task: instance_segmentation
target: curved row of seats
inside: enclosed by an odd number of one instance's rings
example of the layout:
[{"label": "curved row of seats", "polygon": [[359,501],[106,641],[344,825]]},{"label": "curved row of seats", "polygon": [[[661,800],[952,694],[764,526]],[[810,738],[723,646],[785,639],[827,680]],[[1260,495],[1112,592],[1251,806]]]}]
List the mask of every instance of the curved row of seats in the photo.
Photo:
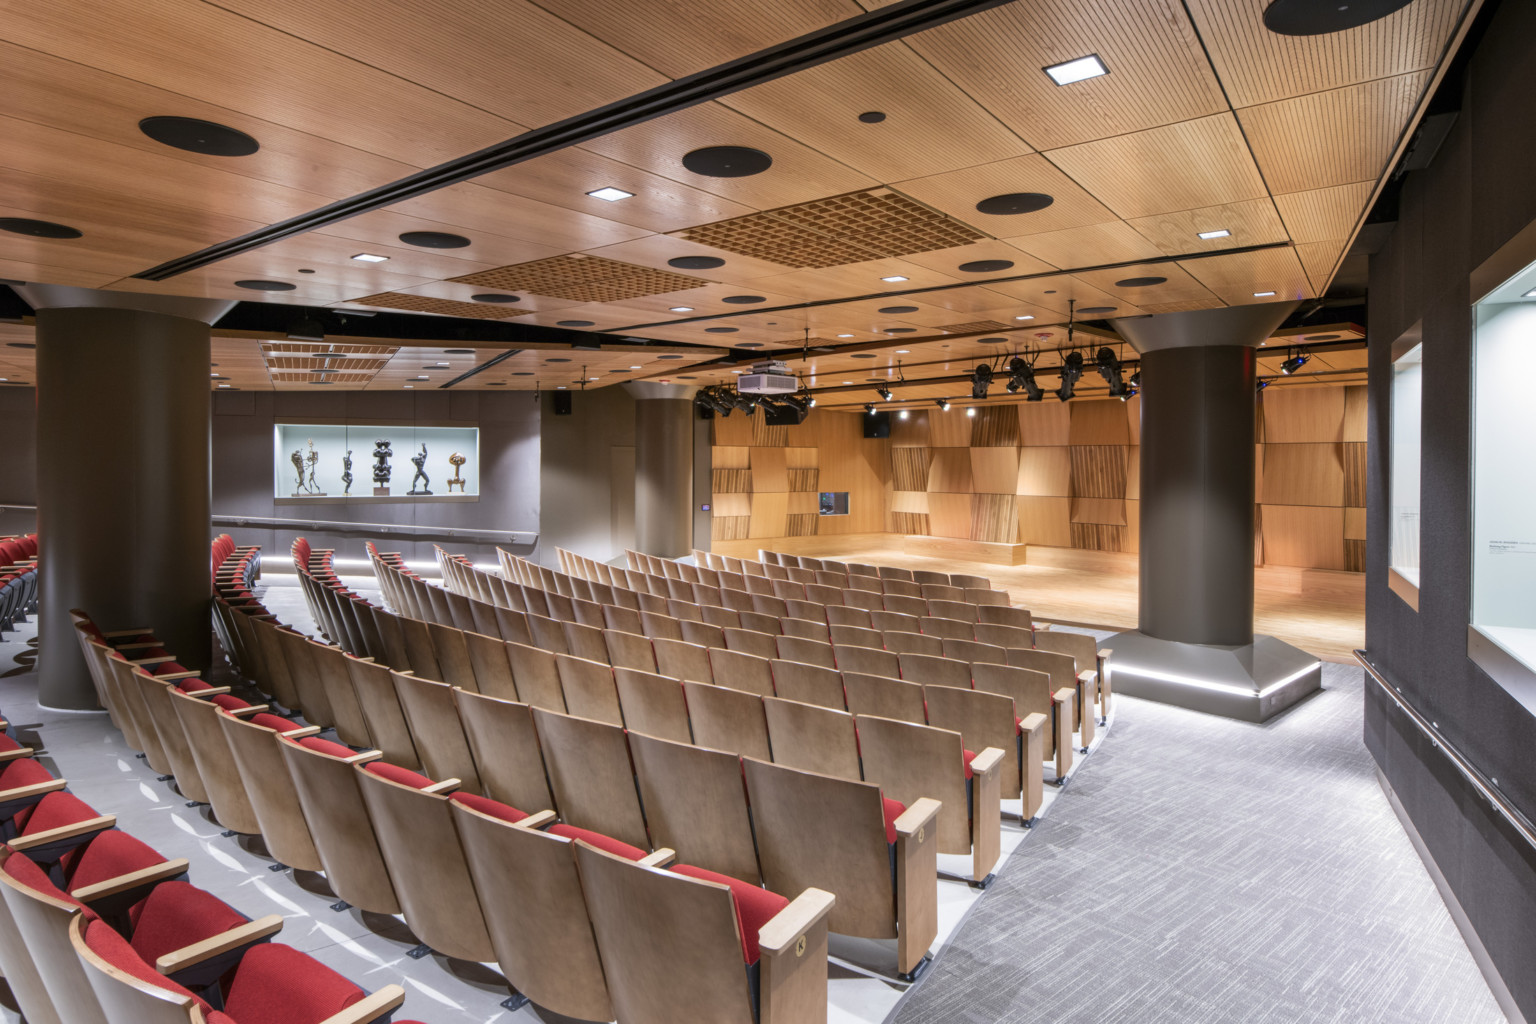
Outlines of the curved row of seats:
[{"label": "curved row of seats", "polygon": [[38,543],[36,533],[0,538],[0,636],[14,628],[15,624],[26,622],[27,614],[37,609],[37,561]]},{"label": "curved row of seats", "polygon": [[[991,581],[985,577],[966,574],[951,574],[934,571],[909,569],[798,556],[761,549],[757,562],[695,549],[692,553],[697,565],[717,570],[748,574],[765,575],[770,578],[785,578],[776,574],[776,569],[805,570],[896,581],[915,582],[926,585],[947,585],[965,589],[992,590]],[[632,568],[642,562],[656,572],[656,562],[665,560],[638,552],[626,551],[628,563]]]},{"label": "curved row of seats", "polygon": [[[370,994],[304,953],[270,940],[282,929],[283,919],[275,914],[254,920],[191,882],[186,859],[171,860],[117,827],[114,815],[98,813],[22,748],[13,746],[0,755],[0,824],[6,841],[0,848],[0,965],[26,1019],[33,1024],[361,1024],[386,1021],[405,998],[402,988],[392,985]],[[175,687],[190,700],[211,700],[226,692],[183,678],[174,683],[156,679],[127,656],[161,648],[144,629],[105,634],[81,613],[76,615],[82,647],[92,647],[92,677],[105,659],[115,660],[163,690]]]}]

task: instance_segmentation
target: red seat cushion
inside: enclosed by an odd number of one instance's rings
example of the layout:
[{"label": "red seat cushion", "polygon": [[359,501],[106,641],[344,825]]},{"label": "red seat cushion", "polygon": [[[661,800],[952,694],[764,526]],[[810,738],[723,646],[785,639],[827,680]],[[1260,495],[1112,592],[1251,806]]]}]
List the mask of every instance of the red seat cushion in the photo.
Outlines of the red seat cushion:
[{"label": "red seat cushion", "polygon": [[968,749],[963,751],[963,756],[964,776],[967,781],[973,779],[973,772],[971,763],[977,755]]},{"label": "red seat cushion", "polygon": [[188,671],[186,667],[175,661],[166,661],[150,667],[152,674],[157,676]]},{"label": "red seat cushion", "polygon": [[759,960],[759,930],[772,918],[789,905],[789,900],[769,890],[723,874],[679,863],[671,869],[675,873],[724,885],[730,888],[741,938],[745,963],[749,965]]},{"label": "red seat cushion", "polygon": [[451,794],[449,799],[471,809],[510,823],[516,823],[528,817],[527,813],[509,805],[483,796],[460,792]]},{"label": "red seat cushion", "polygon": [[168,859],[140,840],[122,830],[109,830],[101,833],[88,844],[67,855],[63,860],[68,885],[72,891],[163,863]]},{"label": "red seat cushion", "polygon": [[281,943],[265,943],[251,948],[243,957],[231,983],[224,1010],[239,1024],[316,1024],[365,998],[365,992],[346,978],[307,955]]},{"label": "red seat cushion", "polygon": [[131,947],[152,967],[160,956],[247,923],[247,918],[215,896],[185,881],[169,881],[156,886],[148,896],[130,909],[129,918],[132,929]]},{"label": "red seat cushion", "polygon": [[8,751],[22,748],[20,747],[23,745],[10,736],[0,732],[0,751]]},{"label": "red seat cushion", "polygon": [[597,832],[564,824],[557,824],[545,830],[550,834],[574,840],[579,839],[605,852],[636,861],[646,856],[645,851],[613,838]]},{"label": "red seat cushion", "polygon": [[895,822],[906,809],[905,805],[899,801],[888,798],[882,797],[885,826],[887,842],[893,844],[897,841]]},{"label": "red seat cushion", "polygon": [[301,724],[271,713],[258,713],[245,720],[255,724],[282,733],[299,730],[305,727]]},{"label": "red seat cushion", "polygon": [[5,862],[3,870],[16,881],[38,893],[78,906],[82,906],[67,893],[57,888],[46,872],[27,856],[21,853],[13,853]]},{"label": "red seat cushion", "polygon": [[304,748],[341,758],[352,757],[356,752],[344,745],[331,741],[312,736],[295,741]]},{"label": "red seat cushion", "polygon": [[86,922],[84,933],[85,944],[102,959],[112,966],[149,985],[165,989],[180,996],[193,999],[206,1014],[210,1009],[208,1004],[180,985],[159,974],[152,965],[146,963],[120,935],[108,925],[99,920]]},{"label": "red seat cushion", "polygon": [[10,762],[0,773],[0,790],[9,790],[51,781],[55,779],[39,762],[31,758],[22,758]]},{"label": "red seat cushion", "polygon": [[96,817],[98,812],[71,793],[60,791],[48,794],[32,808],[21,834],[32,835]]},{"label": "red seat cushion", "polygon": [[382,778],[418,789],[423,789],[434,784],[433,780],[422,774],[394,765],[381,761],[377,761],[366,764],[364,770]]}]

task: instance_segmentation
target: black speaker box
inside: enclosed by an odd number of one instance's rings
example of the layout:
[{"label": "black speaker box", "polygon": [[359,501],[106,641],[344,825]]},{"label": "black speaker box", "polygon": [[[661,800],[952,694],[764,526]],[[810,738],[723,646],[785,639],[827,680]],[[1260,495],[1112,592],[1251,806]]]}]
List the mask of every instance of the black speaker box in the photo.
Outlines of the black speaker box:
[{"label": "black speaker box", "polygon": [[572,415],[572,394],[568,391],[557,391],[553,393],[554,403],[554,411],[556,415]]},{"label": "black speaker box", "polygon": [[890,434],[890,414],[885,411],[877,411],[871,414],[867,413],[861,417],[863,424],[863,437],[868,438],[888,438]]}]

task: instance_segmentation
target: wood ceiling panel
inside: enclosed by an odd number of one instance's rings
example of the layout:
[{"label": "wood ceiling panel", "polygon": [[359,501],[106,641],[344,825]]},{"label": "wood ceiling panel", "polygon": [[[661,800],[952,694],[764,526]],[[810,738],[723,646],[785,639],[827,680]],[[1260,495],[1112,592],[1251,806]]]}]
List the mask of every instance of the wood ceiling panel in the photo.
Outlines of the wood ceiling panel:
[{"label": "wood ceiling panel", "polygon": [[83,287],[101,287],[121,277],[122,258],[103,253],[101,258],[111,263],[115,269],[111,271],[89,270],[56,266],[26,258],[11,258],[24,254],[11,252],[11,247],[7,241],[0,241],[0,277],[17,281],[32,281]]},{"label": "wood ceiling panel", "polygon": [[[572,251],[608,245],[638,237],[648,233],[643,229],[584,213],[524,198],[471,183],[462,182],[389,207],[387,211],[406,217],[417,217],[451,226],[471,237],[478,231],[534,241],[543,246]],[[468,248],[454,251],[468,253]]]},{"label": "wood ceiling panel", "polygon": [[1346,32],[1312,36],[1286,36],[1266,30],[1261,15],[1269,0],[1189,0],[1187,5],[1233,106],[1244,107],[1400,75],[1433,67],[1438,62],[1465,5],[1465,0],[1421,0],[1378,20]]},{"label": "wood ceiling panel", "polygon": [[1374,182],[1362,181],[1336,187],[1275,195],[1274,201],[1293,241],[1299,244],[1348,239],[1353,232],[1356,223],[1370,198]]},{"label": "wood ceiling panel", "polygon": [[357,251],[372,251],[373,246],[401,247],[400,234],[413,231],[433,231],[459,233],[470,239],[470,246],[448,250],[427,250],[434,259],[453,260],[464,265],[458,274],[466,274],[485,267],[496,267],[564,254],[568,249],[493,231],[488,224],[515,230],[515,225],[504,225],[495,220],[467,225],[448,223],[419,216],[409,216],[391,209],[368,212],[319,229],[312,233],[360,244]]},{"label": "wood ceiling panel", "polygon": [[[895,42],[732,95],[721,102],[881,181],[903,180],[1031,153],[1029,146],[903,43]],[[887,118],[875,125],[858,121],[859,113],[880,110]]]},{"label": "wood ceiling panel", "polygon": [[1227,112],[1052,151],[1047,158],[1121,217],[1135,218],[1257,199],[1266,195],[1265,182],[1248,151],[1235,116]]},{"label": "wood ceiling panel", "polygon": [[213,337],[210,344],[211,367],[210,386],[215,392],[225,390],[273,390],[274,386],[263,354],[261,342],[254,340]]},{"label": "wood ceiling panel", "polygon": [[[1077,279],[1143,309],[1152,304],[1192,303],[1204,309],[1220,304],[1220,300],[1203,285],[1177,264],[1163,263],[1129,267],[1074,275]],[[1163,283],[1140,286],[1128,286],[1118,283],[1151,277],[1167,278]]]},{"label": "wood ceiling panel", "polygon": [[[758,279],[756,285],[796,296],[805,301],[840,298],[855,295],[878,294],[883,291],[959,283],[954,275],[929,269],[904,258],[892,258],[828,268],[800,270]],[[899,276],[907,279],[901,282],[884,282],[882,277]],[[904,303],[903,296],[891,296],[891,304]]]},{"label": "wood ceiling panel", "polygon": [[[1077,308],[1110,306],[1115,316],[1137,315],[1141,311],[1127,302],[1090,285],[1076,276],[1065,276],[1014,282],[1001,282],[988,286],[991,290],[1015,297],[1032,305],[1055,311],[1059,320],[1064,321],[1069,310],[1069,300],[1075,300]],[[1034,330],[1032,326],[1019,328],[1030,332]],[[1089,318],[1110,313],[1090,314]]]},{"label": "wood ceiling panel", "polygon": [[1164,254],[1159,248],[1124,221],[1108,221],[1102,223],[1020,237],[1015,240],[1019,247],[1052,267],[1066,269],[1157,257]]},{"label": "wood ceiling panel", "polygon": [[311,281],[296,274],[272,278],[296,285],[293,291],[258,292],[236,287],[232,278],[216,265],[187,273],[165,281],[153,281],[129,277],[119,279],[106,286],[108,290],[147,294],[240,300],[282,305],[328,305],[351,297],[351,292],[340,285]]},{"label": "wood ceiling panel", "polygon": [[[903,192],[993,236],[1013,240],[1017,237],[1116,220],[1115,214],[1041,154],[1032,154],[926,177],[906,180],[895,186]],[[1043,193],[1055,197],[1051,206],[1033,213],[1000,216],[979,213],[975,204],[991,196],[1021,192]]]},{"label": "wood ceiling panel", "polygon": [[[1144,0],[1135,4],[1039,0],[1028,4],[1009,4],[912,37],[910,45],[1037,149],[1047,150],[1205,115],[1224,109],[1226,104],[1186,15],[1176,0]],[[1060,88],[1039,69],[1090,54],[1097,54],[1112,73]]]},{"label": "wood ceiling panel", "polygon": [[[369,290],[368,281],[391,282],[395,277],[420,279],[422,286],[438,283],[440,279],[495,267],[494,263],[480,263],[451,255],[456,250],[434,250],[410,246],[393,239],[393,245],[375,240],[364,241],[318,232],[309,232],[284,239],[212,265],[237,278],[262,277],[271,274],[293,275],[301,268],[314,270],[316,278],[355,282],[353,288],[359,295]],[[352,259],[362,253],[388,257],[386,263],[370,263]],[[397,291],[417,287],[395,281]],[[375,272],[386,276],[381,278],[369,276]]]},{"label": "wood ceiling panel", "polygon": [[1236,114],[1270,189],[1277,195],[1379,179],[1393,150],[1432,75],[1425,71],[1242,109]]},{"label": "wood ceiling panel", "polygon": [[[983,239],[972,244],[946,249],[914,254],[904,257],[908,262],[967,281],[984,280],[991,278],[1045,272],[1052,269],[1052,265],[1032,256],[1021,248],[1004,241],[993,239]],[[1013,266],[998,271],[980,272],[960,270],[961,264],[992,260],[1012,261]],[[984,293],[982,289],[965,289],[966,293]],[[930,302],[936,301],[932,295],[923,297]]]},{"label": "wood ceiling panel", "polygon": [[1296,245],[1296,252],[1311,283],[1315,294],[1323,295],[1326,290],[1333,271],[1344,251],[1347,240],[1337,240]]},{"label": "wood ceiling panel", "polygon": [[[584,148],[757,209],[765,210],[871,187],[879,182],[727,107],[713,101],[652,120],[584,144]],[[769,153],[774,159],[772,167],[761,174],[737,178],[718,178],[698,175],[682,167],[682,156],[698,148],[719,145],[745,146]]]},{"label": "wood ceiling panel", "polygon": [[585,250],[586,254],[665,269],[670,259],[686,256],[707,256],[725,260],[724,266],[702,271],[688,271],[711,280],[743,284],[792,272],[794,268],[715,249],[680,238],[659,234],[653,234],[612,245]]},{"label": "wood ceiling panel", "polygon": [[[82,0],[67,4],[34,5],[7,13],[6,36],[10,42],[231,110],[320,138],[422,167],[434,165],[521,133],[524,126],[227,10],[205,3],[153,0],[134,5],[130,13],[113,0]],[[154,110],[145,115],[179,111]]]},{"label": "wood ceiling panel", "polygon": [[[1287,238],[1286,228],[1269,197],[1191,210],[1178,211],[1128,220],[1129,224],[1166,254],[1179,254],[1216,250],[1283,241]],[[1199,233],[1227,229],[1229,236],[1213,239],[1200,239]]]},{"label": "wood ceiling panel", "polygon": [[[1295,250],[1287,248],[1213,257],[1180,263],[1181,267],[1229,305],[1236,305],[1304,298],[1314,294]],[[1255,296],[1256,292],[1275,292],[1274,296]]]}]

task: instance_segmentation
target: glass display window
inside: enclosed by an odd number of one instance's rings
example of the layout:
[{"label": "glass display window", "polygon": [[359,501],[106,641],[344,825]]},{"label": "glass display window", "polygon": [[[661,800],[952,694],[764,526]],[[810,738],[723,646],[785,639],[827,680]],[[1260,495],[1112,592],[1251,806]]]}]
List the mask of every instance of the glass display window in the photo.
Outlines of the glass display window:
[{"label": "glass display window", "polygon": [[477,496],[479,492],[479,431],[477,427],[449,426],[322,424],[277,423],[274,428],[274,496],[280,501],[408,501]]},{"label": "glass display window", "polygon": [[1409,338],[1402,343],[1410,346],[1394,359],[1391,394],[1391,414],[1389,554],[1389,568],[1417,589],[1420,583],[1420,488],[1422,397],[1422,343]]}]

